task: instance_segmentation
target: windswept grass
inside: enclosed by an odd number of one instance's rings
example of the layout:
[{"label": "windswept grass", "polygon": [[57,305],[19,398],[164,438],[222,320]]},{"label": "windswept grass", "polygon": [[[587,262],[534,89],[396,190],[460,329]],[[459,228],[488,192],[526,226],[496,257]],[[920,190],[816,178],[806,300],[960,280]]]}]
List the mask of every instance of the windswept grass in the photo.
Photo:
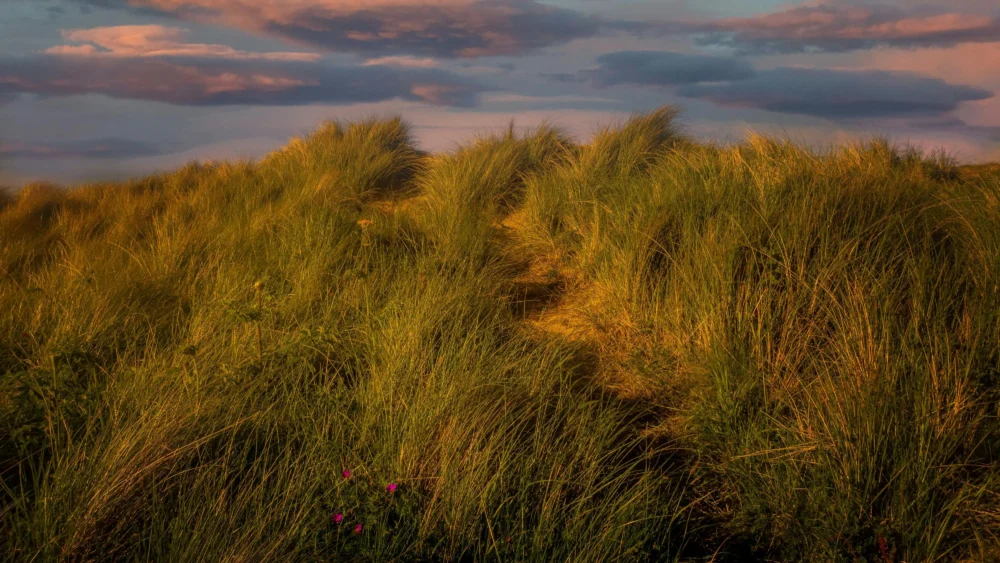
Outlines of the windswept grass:
[{"label": "windswept grass", "polygon": [[[772,560],[809,561],[974,561],[1000,557],[1000,178],[969,173],[939,156],[898,149],[883,139],[820,153],[759,136],[733,147],[699,146],[683,136],[669,107],[603,130],[587,145],[577,145],[553,127],[483,137],[450,154],[426,155],[414,148],[407,126],[398,119],[329,124],[259,161],[199,165],[119,184],[29,185],[0,208],[0,546],[11,560],[316,561],[454,560],[575,561]],[[544,306],[525,307],[528,283],[549,288]]]}]

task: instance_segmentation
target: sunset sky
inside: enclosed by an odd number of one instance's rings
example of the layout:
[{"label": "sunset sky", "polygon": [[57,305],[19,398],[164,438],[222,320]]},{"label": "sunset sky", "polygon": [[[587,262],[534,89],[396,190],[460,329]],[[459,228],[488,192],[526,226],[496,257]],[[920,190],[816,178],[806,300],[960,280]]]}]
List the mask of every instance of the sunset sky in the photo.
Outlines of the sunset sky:
[{"label": "sunset sky", "polygon": [[1000,4],[995,0],[816,1],[795,3],[761,0],[4,0],[0,8],[0,183],[17,184],[42,177],[67,182],[127,176],[168,169],[192,160],[259,156],[316,127],[322,120],[399,113],[411,123],[422,148],[445,151],[471,136],[508,123],[532,127],[546,118],[582,139],[602,124],[669,103],[681,106],[684,129],[697,138],[724,142],[740,139],[748,129],[821,146],[879,133],[926,149],[942,148],[964,162],[1000,160],[1000,45]]}]

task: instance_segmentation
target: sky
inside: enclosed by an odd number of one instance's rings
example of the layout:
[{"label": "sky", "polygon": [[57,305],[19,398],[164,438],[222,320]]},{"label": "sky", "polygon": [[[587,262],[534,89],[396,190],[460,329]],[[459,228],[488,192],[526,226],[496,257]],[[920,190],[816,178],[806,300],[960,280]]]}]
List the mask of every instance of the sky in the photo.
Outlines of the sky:
[{"label": "sky", "polygon": [[399,115],[411,123],[417,143],[427,151],[449,151],[472,136],[514,124],[527,129],[548,121],[583,141],[600,127],[669,103],[680,107],[682,128],[695,138],[722,143],[739,141],[750,131],[823,147],[884,134],[899,144],[944,151],[961,162],[1000,161],[1000,3],[994,0],[812,0],[804,3],[769,0],[3,0],[0,4],[0,186],[44,179],[65,183],[122,178],[171,169],[191,161],[259,157],[316,128],[323,120]]}]

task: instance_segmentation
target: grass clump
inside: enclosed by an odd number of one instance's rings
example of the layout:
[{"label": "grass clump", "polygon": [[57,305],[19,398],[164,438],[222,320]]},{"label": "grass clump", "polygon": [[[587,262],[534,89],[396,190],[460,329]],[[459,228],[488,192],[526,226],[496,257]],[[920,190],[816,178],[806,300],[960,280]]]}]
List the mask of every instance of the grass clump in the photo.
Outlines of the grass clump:
[{"label": "grass clump", "polygon": [[[12,560],[280,560],[311,561],[437,560],[596,561],[752,560],[869,561],[987,560],[998,555],[1000,497],[1000,180],[880,140],[818,153],[762,136],[728,147],[695,144],[680,133],[671,107],[601,130],[589,144],[578,145],[551,127],[482,137],[450,154],[423,155],[399,118],[330,125],[257,162],[214,163],[117,184],[25,187],[0,211],[0,550]],[[520,303],[540,285],[547,289],[543,307]]]}]

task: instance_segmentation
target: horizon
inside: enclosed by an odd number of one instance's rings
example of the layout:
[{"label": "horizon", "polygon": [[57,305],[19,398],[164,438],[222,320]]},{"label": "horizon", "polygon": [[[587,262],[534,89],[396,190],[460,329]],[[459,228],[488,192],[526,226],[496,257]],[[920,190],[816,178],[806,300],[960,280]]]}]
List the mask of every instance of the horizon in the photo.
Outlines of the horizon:
[{"label": "horizon", "polygon": [[400,115],[411,124],[418,147],[433,152],[448,150],[479,134],[505,127],[512,119],[519,128],[532,128],[547,120],[582,141],[600,126],[670,103],[682,108],[681,123],[695,140],[727,143],[741,139],[747,130],[823,147],[880,135],[927,151],[942,150],[963,163],[1000,161],[1000,10],[988,0],[908,2],[814,1],[686,2],[566,0],[297,0],[22,0],[0,7],[0,183],[15,186],[37,180],[71,183],[146,175],[198,160],[258,158],[330,119],[349,121],[372,115]]}]

